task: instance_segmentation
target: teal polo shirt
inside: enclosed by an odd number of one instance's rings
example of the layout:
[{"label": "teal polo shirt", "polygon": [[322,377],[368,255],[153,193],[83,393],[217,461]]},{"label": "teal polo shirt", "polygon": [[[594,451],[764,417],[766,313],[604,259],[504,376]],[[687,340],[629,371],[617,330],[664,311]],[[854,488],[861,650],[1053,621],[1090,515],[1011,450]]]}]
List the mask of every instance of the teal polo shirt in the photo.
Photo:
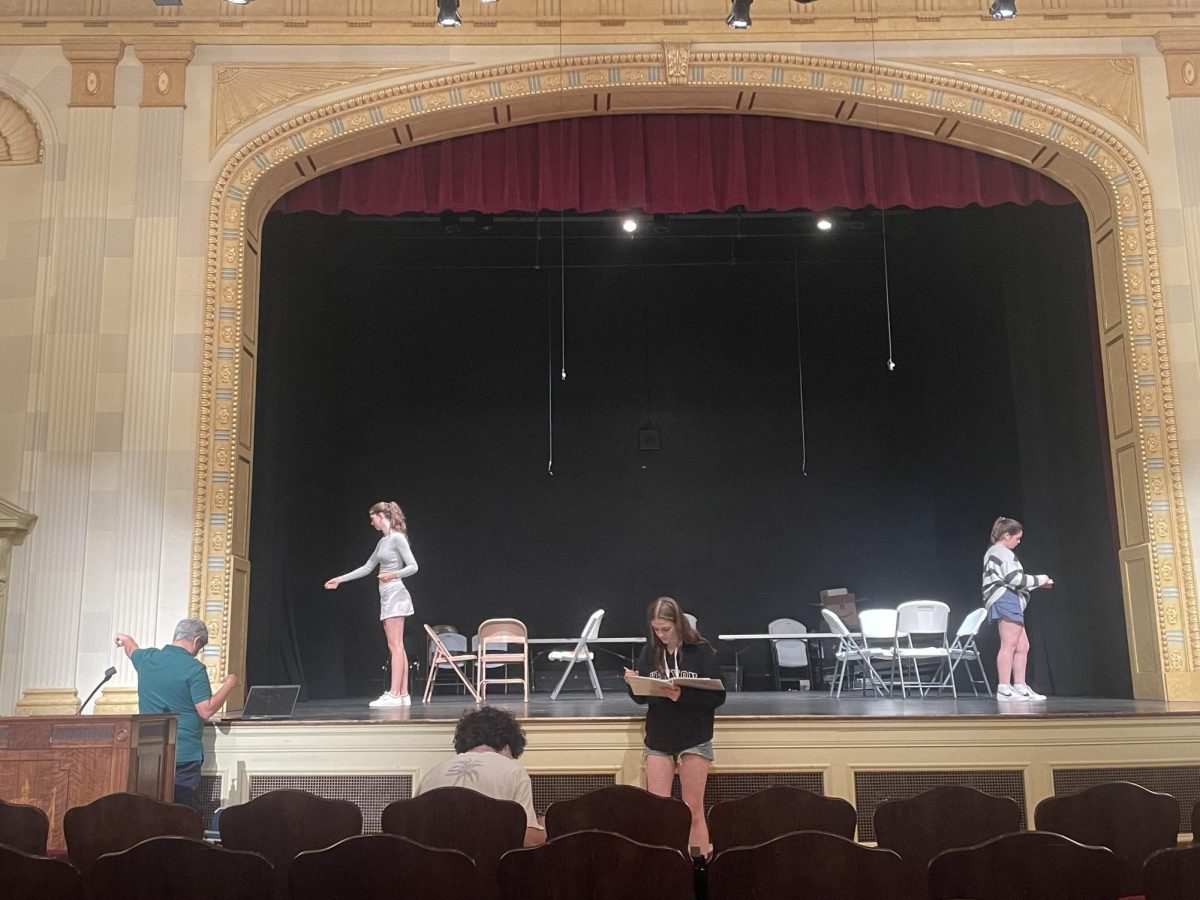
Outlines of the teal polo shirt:
[{"label": "teal polo shirt", "polygon": [[212,692],[205,666],[181,647],[171,644],[160,649],[148,648],[132,651],[131,661],[138,674],[139,712],[143,714],[173,713],[178,715],[176,764],[202,761],[203,753],[201,737],[203,722],[195,708],[196,704],[211,698]]}]

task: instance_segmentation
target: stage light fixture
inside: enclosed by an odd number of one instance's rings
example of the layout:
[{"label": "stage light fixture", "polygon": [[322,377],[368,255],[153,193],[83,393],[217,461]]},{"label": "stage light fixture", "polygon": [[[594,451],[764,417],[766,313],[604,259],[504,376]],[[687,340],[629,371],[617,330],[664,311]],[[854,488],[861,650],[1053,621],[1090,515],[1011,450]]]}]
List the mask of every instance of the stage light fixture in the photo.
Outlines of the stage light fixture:
[{"label": "stage light fixture", "polygon": [[834,226],[832,221],[827,218],[823,217],[818,219],[816,223],[818,230],[825,232],[832,230]]},{"label": "stage light fixture", "polygon": [[636,219],[632,217],[626,217],[622,220],[621,227],[625,232],[632,235],[639,227]]},{"label": "stage light fixture", "polygon": [[750,7],[753,0],[732,0],[730,13],[726,19],[726,23],[729,27],[737,29],[746,29],[751,26]]},{"label": "stage light fixture", "polygon": [[1011,19],[1017,15],[1016,4],[1015,0],[994,0],[989,7],[989,13],[993,19],[1000,20]]},{"label": "stage light fixture", "polygon": [[437,24],[443,27],[457,27],[461,25],[462,21],[459,12],[459,0],[437,0],[438,9],[437,16]]}]

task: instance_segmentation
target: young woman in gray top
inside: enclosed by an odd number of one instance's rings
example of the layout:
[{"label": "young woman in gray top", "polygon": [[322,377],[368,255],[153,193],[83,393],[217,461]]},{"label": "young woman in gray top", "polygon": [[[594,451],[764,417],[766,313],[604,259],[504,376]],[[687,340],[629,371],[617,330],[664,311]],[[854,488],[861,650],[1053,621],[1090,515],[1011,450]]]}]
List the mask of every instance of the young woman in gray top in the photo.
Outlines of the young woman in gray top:
[{"label": "young woman in gray top", "polygon": [[408,685],[408,661],[404,646],[404,632],[405,618],[414,612],[412,599],[401,579],[419,571],[409,545],[405,518],[397,503],[380,501],[369,508],[370,524],[383,535],[370,558],[364,565],[346,574],[327,580],[325,589],[334,590],[341,582],[363,577],[379,566],[378,578],[381,606],[380,617],[391,654],[391,688],[369,704],[373,707],[408,706],[411,702]]}]

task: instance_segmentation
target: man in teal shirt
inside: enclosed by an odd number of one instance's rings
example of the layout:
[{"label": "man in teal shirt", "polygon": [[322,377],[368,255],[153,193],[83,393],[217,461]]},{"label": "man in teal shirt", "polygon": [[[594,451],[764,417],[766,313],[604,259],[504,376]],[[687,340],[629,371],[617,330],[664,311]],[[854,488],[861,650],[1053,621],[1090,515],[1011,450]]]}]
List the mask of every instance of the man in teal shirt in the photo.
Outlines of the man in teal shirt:
[{"label": "man in teal shirt", "polygon": [[172,643],[160,648],[140,648],[130,635],[117,633],[116,644],[123,647],[138,674],[139,712],[143,714],[171,713],[178,715],[174,802],[195,807],[203,758],[202,737],[203,723],[221,708],[237,680],[235,674],[228,675],[216,693],[212,693],[206,668],[196,657],[208,641],[207,627],[201,619],[189,618],[177,623]]}]

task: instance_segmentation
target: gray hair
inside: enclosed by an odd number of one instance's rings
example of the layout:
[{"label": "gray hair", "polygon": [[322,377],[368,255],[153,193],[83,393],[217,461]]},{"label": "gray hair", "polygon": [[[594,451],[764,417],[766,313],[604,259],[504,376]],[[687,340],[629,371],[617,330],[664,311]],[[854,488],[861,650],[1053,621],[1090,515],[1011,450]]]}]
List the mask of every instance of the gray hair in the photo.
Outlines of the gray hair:
[{"label": "gray hair", "polygon": [[187,618],[178,622],[175,629],[173,641],[185,640],[190,641],[198,639],[200,648],[208,643],[209,637],[208,630],[204,622],[198,618]]}]

